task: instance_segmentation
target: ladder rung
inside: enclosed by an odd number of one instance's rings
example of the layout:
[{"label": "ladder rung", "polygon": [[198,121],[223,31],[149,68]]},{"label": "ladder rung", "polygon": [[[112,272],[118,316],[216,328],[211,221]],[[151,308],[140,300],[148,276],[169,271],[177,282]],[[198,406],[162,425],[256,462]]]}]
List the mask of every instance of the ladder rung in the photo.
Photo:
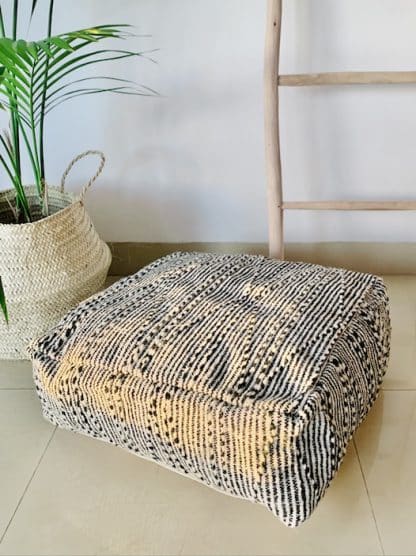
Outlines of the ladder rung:
[{"label": "ladder rung", "polygon": [[284,202],[282,208],[286,210],[316,210],[353,211],[401,211],[416,210],[416,201],[294,201],[292,202]]},{"label": "ladder rung", "polygon": [[358,72],[335,72],[279,75],[278,82],[279,86],[288,86],[292,87],[299,86],[340,85],[371,84],[397,84],[416,83],[416,71],[389,71],[385,72],[373,71],[362,71]]}]

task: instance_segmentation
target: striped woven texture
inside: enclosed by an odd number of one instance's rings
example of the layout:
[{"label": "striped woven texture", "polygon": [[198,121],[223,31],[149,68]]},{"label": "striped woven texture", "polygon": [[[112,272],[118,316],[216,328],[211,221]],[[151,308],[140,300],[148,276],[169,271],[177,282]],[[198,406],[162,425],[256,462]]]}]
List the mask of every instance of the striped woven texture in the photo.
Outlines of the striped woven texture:
[{"label": "striped woven texture", "polygon": [[353,432],[366,415],[377,396],[388,360],[390,333],[387,295],[382,280],[371,275],[301,263],[276,261],[257,256],[176,253],[155,262],[86,301],[66,315],[58,326],[31,346],[35,381],[45,417],[56,425],[113,443],[225,492],[266,506],[288,526],[297,526],[310,516],[340,465]]}]

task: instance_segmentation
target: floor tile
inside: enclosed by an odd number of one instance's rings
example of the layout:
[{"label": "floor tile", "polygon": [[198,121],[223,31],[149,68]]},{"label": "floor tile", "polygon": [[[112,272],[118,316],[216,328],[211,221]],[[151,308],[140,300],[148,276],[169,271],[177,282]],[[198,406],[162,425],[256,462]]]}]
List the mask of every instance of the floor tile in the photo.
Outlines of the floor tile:
[{"label": "floor tile", "polygon": [[355,451],[351,447],[340,471],[312,517],[300,527],[294,530],[285,527],[260,506],[249,505],[245,502],[219,496],[203,515],[194,514],[192,532],[187,538],[183,548],[183,555],[263,555],[271,555],[275,554],[294,555],[381,554],[381,548]]},{"label": "floor tile", "polygon": [[380,554],[380,549],[375,526],[355,452],[351,449],[339,474],[317,512],[302,528],[295,530],[288,529],[261,507],[220,494],[202,485],[104,443],[63,431],[57,431],[0,548],[0,554],[15,555],[120,555],[179,554],[196,556],[206,554],[236,555],[287,554]]},{"label": "floor tile", "polygon": [[385,552],[388,556],[399,555],[416,555],[416,483],[415,479],[416,465],[416,392],[383,392],[365,423],[356,434],[356,444],[366,480]]},{"label": "floor tile", "polygon": [[384,278],[388,288],[391,307],[392,333],[391,355],[389,367],[384,384],[384,389],[416,389],[416,276],[389,276]]},{"label": "floor tile", "polygon": [[188,526],[175,506],[159,500],[155,503],[148,503],[148,493],[152,484],[161,489],[157,467],[149,462],[141,460],[122,450],[95,440],[64,431],[57,431],[51,444],[0,548],[0,554],[72,555],[115,554],[179,554],[183,542],[183,538]]},{"label": "floor tile", "polygon": [[14,511],[50,439],[54,429],[41,416],[39,402],[34,392],[30,390],[0,390],[0,538],[1,538]]},{"label": "floor tile", "polygon": [[34,389],[34,385],[32,375],[32,369],[30,361],[16,361],[0,360],[0,389]]}]

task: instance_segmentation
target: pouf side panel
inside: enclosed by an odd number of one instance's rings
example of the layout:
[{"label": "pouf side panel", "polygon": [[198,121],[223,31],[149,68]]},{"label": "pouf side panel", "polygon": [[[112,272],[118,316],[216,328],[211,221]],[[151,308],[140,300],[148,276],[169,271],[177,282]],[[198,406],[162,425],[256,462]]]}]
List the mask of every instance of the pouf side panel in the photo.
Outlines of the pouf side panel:
[{"label": "pouf side panel", "polygon": [[288,426],[281,423],[273,412],[264,407],[249,406],[245,407],[233,406],[201,394],[150,383],[130,374],[109,376],[104,373],[89,373],[89,369],[62,365],[52,374],[44,363],[34,362],[34,375],[45,418],[57,426],[100,439],[125,448],[139,456],[145,457],[233,496],[267,505],[269,486],[262,488],[261,480],[270,448],[276,437],[276,431],[284,431],[280,438],[281,448],[276,457],[280,468],[284,467],[290,460],[291,444],[286,441],[288,437]]},{"label": "pouf side panel", "polygon": [[[297,527],[309,518],[318,503],[323,491],[327,485],[327,478],[329,474],[329,460],[326,455],[331,451],[334,435],[327,414],[320,412],[314,415],[312,422],[299,433],[299,424],[291,418],[284,424],[286,435],[281,430],[268,455],[268,460],[261,481],[261,492],[265,493],[265,506],[288,527]],[[284,465],[280,464],[285,453]],[[282,436],[286,436],[286,441],[282,442]]]},{"label": "pouf side panel", "polygon": [[[275,492],[266,503],[269,509],[289,526],[296,527],[309,517],[320,500],[340,467],[353,434],[368,413],[377,398],[388,363],[391,331],[387,296],[384,284],[380,280],[366,295],[353,318],[334,346],[320,377],[312,392],[293,416],[294,436],[292,467],[279,468],[272,449],[262,481],[264,489],[268,483]],[[281,448],[277,441],[275,447],[277,453]]]}]

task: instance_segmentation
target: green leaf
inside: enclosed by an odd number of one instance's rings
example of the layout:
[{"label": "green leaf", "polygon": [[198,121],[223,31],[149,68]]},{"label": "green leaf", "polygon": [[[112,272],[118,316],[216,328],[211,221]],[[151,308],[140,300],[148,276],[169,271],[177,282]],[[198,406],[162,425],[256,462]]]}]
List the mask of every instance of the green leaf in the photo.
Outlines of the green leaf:
[{"label": "green leaf", "polygon": [[[125,94],[141,96],[157,96],[158,94],[155,90],[130,80],[123,79],[105,76],[95,76],[93,77],[88,77],[71,81],[55,89],[48,94],[46,106],[48,112],[65,101],[79,96],[98,93],[103,93],[107,92],[112,93]],[[98,86],[90,88],[73,89],[60,95],[63,91],[79,83],[85,82],[95,82]],[[117,87],[102,87],[97,84],[102,81],[113,82],[123,84],[123,86]]]},{"label": "green leaf", "polygon": [[[14,102],[18,104],[19,99],[28,107],[30,107],[30,91],[23,85],[11,75],[7,75],[4,80],[0,82],[1,92],[5,93],[9,97],[15,97]],[[12,104],[12,102],[9,103]]]},{"label": "green leaf", "polygon": [[27,44],[27,48],[29,52],[35,61],[37,61],[39,57],[37,48],[35,43],[32,42],[28,42]]},{"label": "green leaf", "polygon": [[4,289],[3,286],[1,276],[0,277],[0,307],[7,323],[9,322],[8,312],[7,307]]},{"label": "green leaf", "polygon": [[[139,53],[120,50],[110,50],[104,49],[87,53],[67,60],[58,67],[53,69],[50,74],[50,79],[49,86],[53,86],[64,77],[80,69],[83,69],[87,66],[109,61],[119,60],[131,57],[139,57],[143,53]],[[98,57],[104,54],[114,54],[114,56]],[[51,63],[51,69],[54,67]]]},{"label": "green leaf", "polygon": [[71,94],[67,93],[56,98],[47,107],[45,114],[49,114],[52,110],[65,102],[79,97],[105,93],[120,94],[127,96],[154,96],[150,94],[142,92],[131,88],[123,87],[118,87],[116,88],[110,88],[84,89],[79,92],[75,91],[71,91]]},{"label": "green leaf", "polygon": [[20,49],[22,49],[22,43],[25,44],[25,41],[13,41],[8,38],[0,38],[0,47],[5,56],[7,56],[10,61],[19,66],[22,70],[27,71],[27,67],[23,60],[24,60],[23,56],[18,51],[18,42],[20,42]]},{"label": "green leaf", "polygon": [[54,55],[53,54],[49,47],[50,47],[50,39],[46,39],[46,40],[37,41],[36,43],[45,53],[48,57],[52,57]]},{"label": "green leaf", "polygon": [[29,81],[28,76],[29,72],[29,68],[21,57],[7,44],[6,39],[0,39],[0,64],[6,68],[12,75],[18,78],[25,84],[29,87]]},{"label": "green leaf", "polygon": [[28,64],[32,64],[32,60],[31,53],[28,47],[28,43],[25,41],[20,39],[14,43],[14,47],[18,55]]},{"label": "green leaf", "polygon": [[49,42],[62,49],[65,50],[72,52],[74,51],[73,47],[69,44],[69,41],[66,41],[62,38],[58,36],[54,37],[50,37]]},{"label": "green leaf", "polygon": [[[0,163],[8,174],[16,190],[16,206],[21,216],[30,222],[30,210],[22,183],[20,167],[20,146],[24,146],[24,154],[29,158],[38,191],[41,192],[45,175],[44,152],[44,125],[45,117],[54,107],[77,96],[109,93],[135,95],[147,95],[156,93],[140,85],[110,76],[84,77],[85,73],[80,75],[78,80],[76,74],[102,62],[140,56],[144,57],[148,53],[94,48],[95,43],[110,38],[122,40],[131,36],[127,31],[129,25],[110,24],[77,30],[52,36],[51,30],[52,26],[54,0],[49,0],[48,36],[43,39],[33,42],[0,37],[0,107],[6,107],[10,114],[10,140],[0,142]],[[92,87],[76,87],[76,83],[89,82],[96,80]],[[31,15],[42,3],[33,0]],[[110,81],[117,86],[108,86]],[[18,1],[14,0],[17,9]]]}]

